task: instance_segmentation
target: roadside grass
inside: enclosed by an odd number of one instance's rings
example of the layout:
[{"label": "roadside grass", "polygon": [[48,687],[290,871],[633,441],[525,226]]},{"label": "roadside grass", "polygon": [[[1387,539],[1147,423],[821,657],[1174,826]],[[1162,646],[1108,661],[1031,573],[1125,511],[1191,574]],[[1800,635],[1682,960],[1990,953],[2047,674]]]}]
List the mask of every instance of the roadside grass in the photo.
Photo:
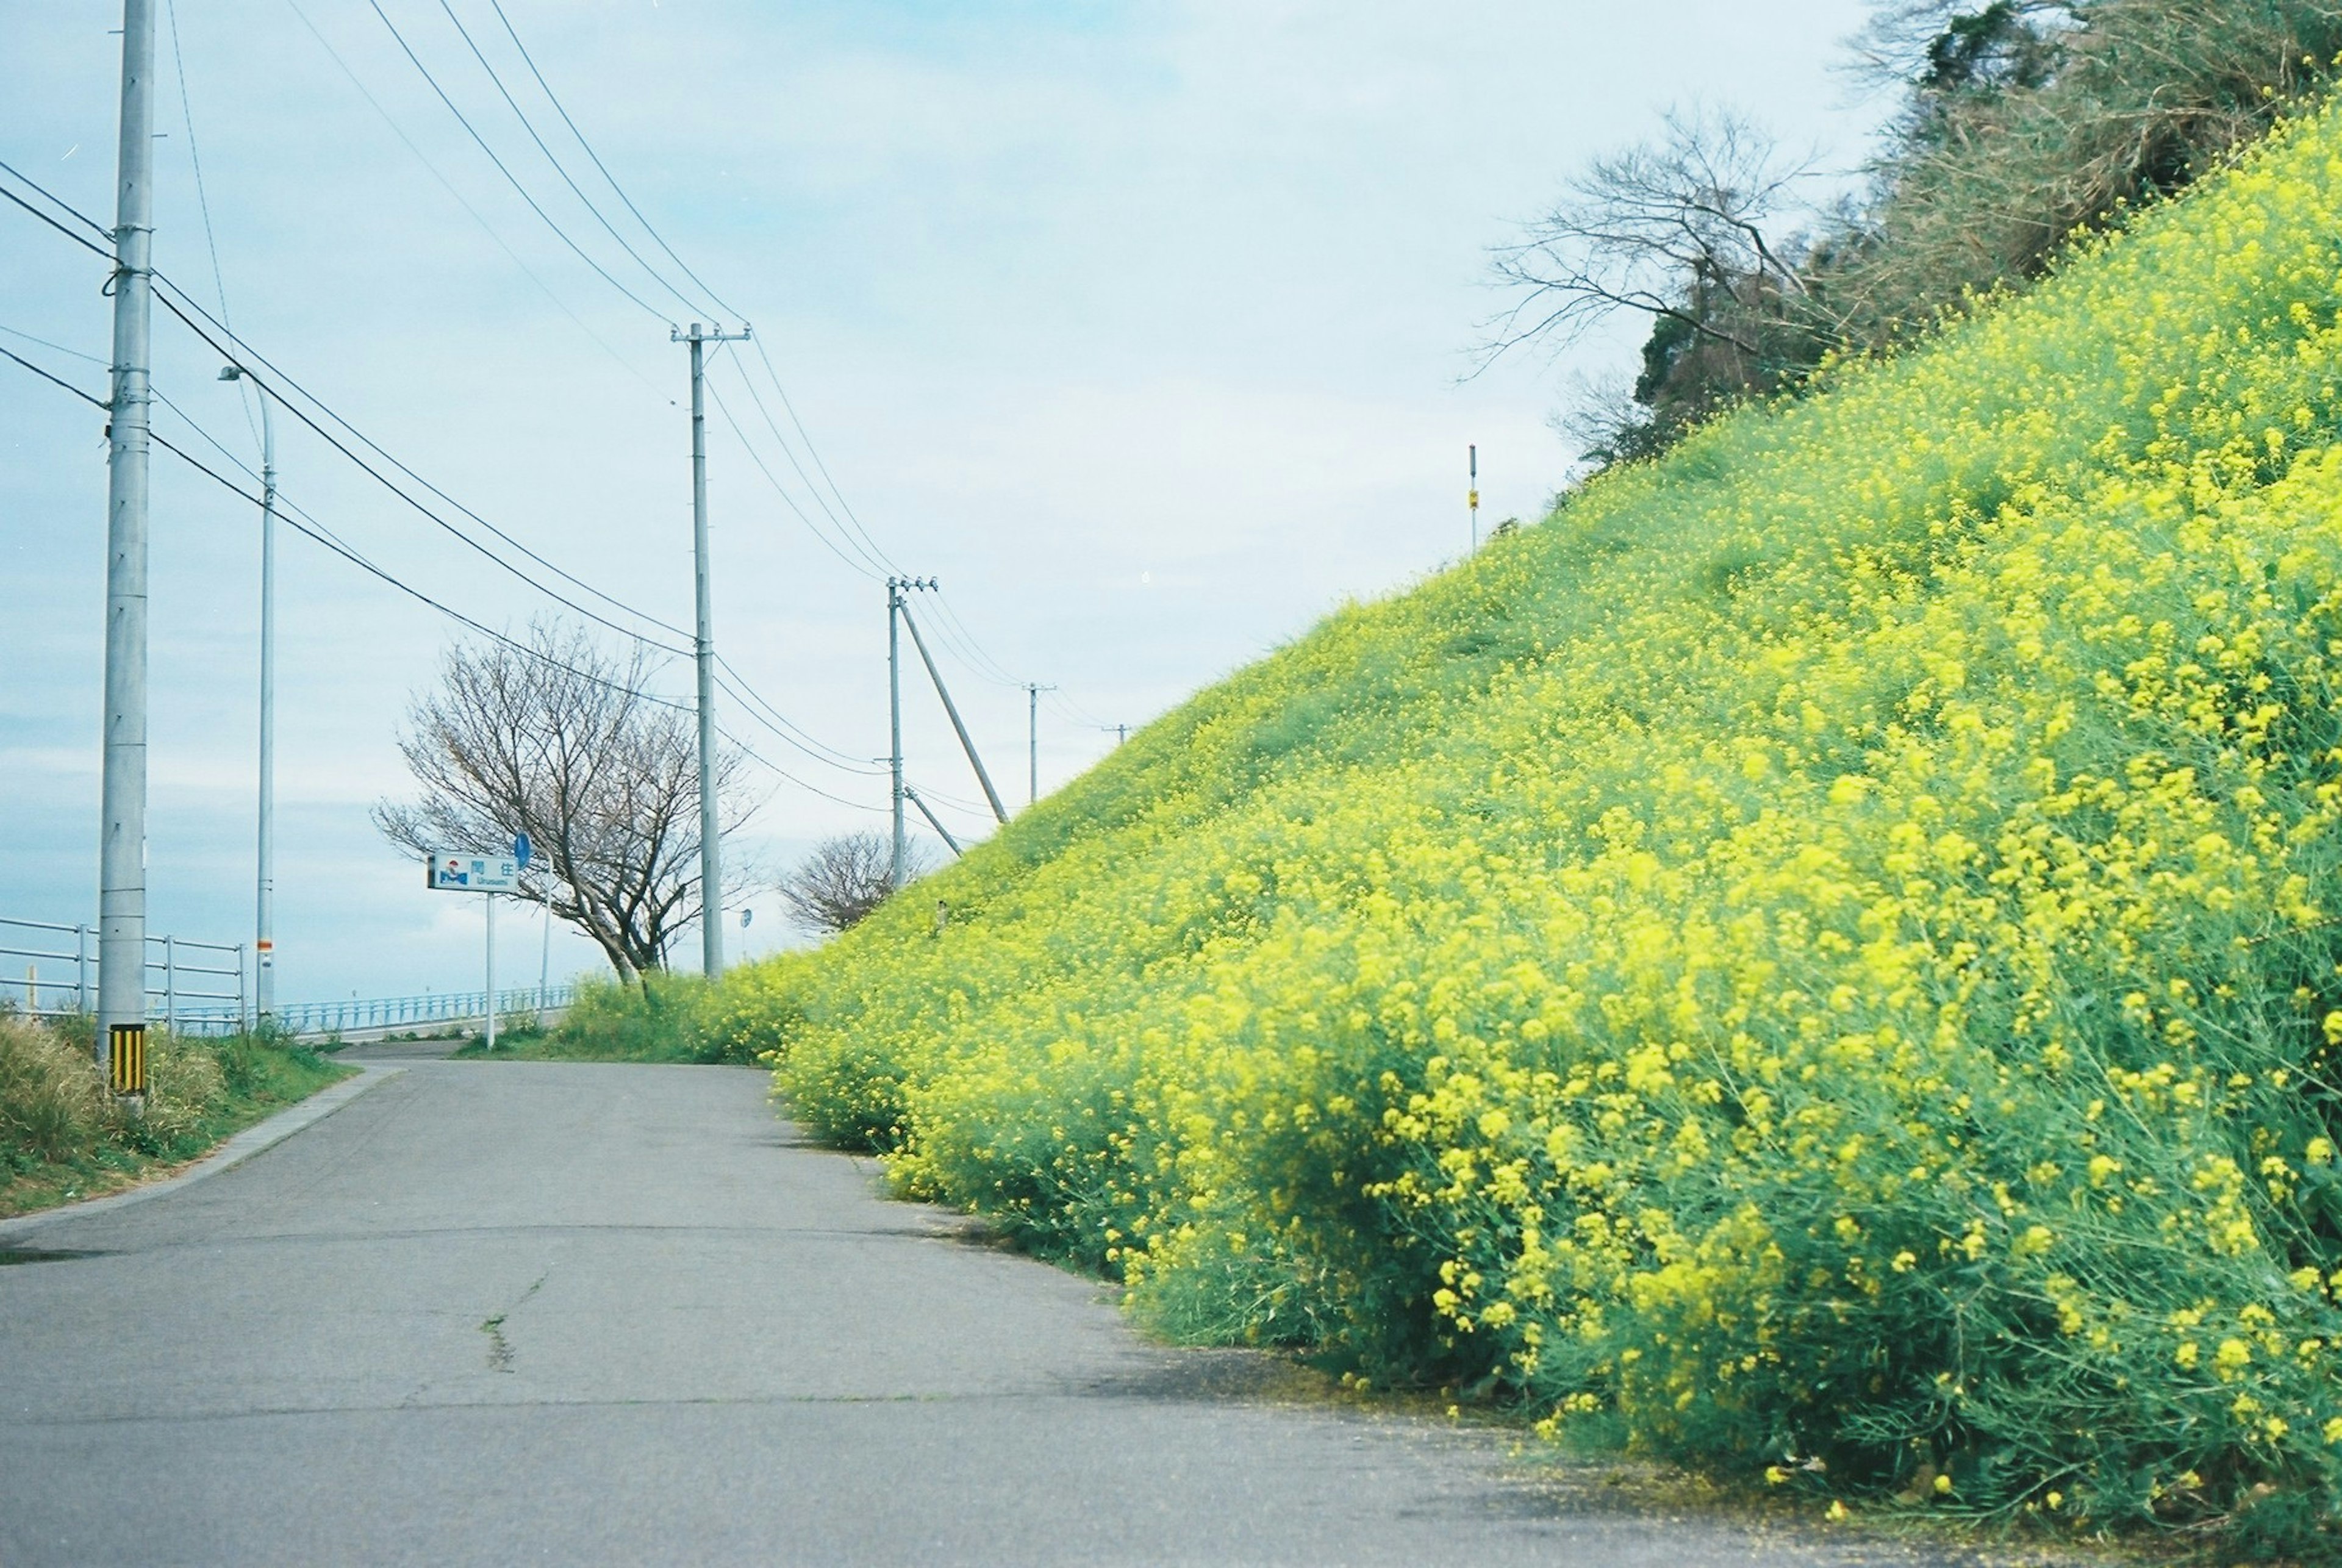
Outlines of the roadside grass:
[{"label": "roadside grass", "polygon": [[[494,1059],[755,1065],[766,1044],[736,1026],[723,995],[695,975],[650,975],[633,987],[606,981],[583,984],[561,1021],[548,1029],[532,1016],[502,1023]],[[476,1034],[453,1054],[459,1059],[489,1058],[484,1039]]]},{"label": "roadside grass", "polygon": [[203,1040],[157,1032],[149,1038],[151,1090],[144,1115],[134,1120],[110,1101],[94,1059],[92,1025],[85,1019],[53,1026],[0,1014],[0,1217],[9,1217],[128,1188],[197,1159],[239,1131],[355,1072],[303,1045],[263,1034]]}]

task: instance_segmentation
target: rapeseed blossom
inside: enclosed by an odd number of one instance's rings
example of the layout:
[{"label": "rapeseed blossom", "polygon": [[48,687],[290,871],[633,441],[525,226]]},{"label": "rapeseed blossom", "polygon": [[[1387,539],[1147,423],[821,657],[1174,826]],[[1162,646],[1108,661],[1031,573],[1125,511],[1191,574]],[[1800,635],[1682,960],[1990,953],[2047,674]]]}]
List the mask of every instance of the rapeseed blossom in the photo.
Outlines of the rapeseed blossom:
[{"label": "rapeseed blossom", "polygon": [[2081,1524],[2156,1517],[2307,1551],[2342,1503],[2342,1169],[2335,1160],[2342,1024],[2342,114],[2290,125],[2241,164],[1900,359],[1839,368],[1825,394],[1718,420],[1660,463],[1607,474],[1549,518],[1401,598],[1344,610],[1296,644],[1202,694],[948,872],[949,929],[892,906],[820,952],[776,960],[735,982],[735,1004],[764,1017],[788,1103],[826,1134],[883,1152],[902,1191],[980,1210],[1031,1245],[1125,1280],[1136,1308],[1181,1336],[1312,1346],[1372,1379],[1473,1384],[1519,1403],[1550,1433],[1573,1427],[1791,1484],[1981,1513],[2029,1509]]}]

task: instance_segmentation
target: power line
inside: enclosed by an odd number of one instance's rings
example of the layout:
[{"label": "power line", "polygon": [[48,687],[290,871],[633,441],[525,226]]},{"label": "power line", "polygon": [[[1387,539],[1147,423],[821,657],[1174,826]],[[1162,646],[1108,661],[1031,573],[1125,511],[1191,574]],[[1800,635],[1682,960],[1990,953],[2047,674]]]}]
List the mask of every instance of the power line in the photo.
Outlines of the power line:
[{"label": "power line", "polygon": [[538,85],[594,165],[647,235],[725,314],[737,318],[741,315],[707,285],[659,234],[627,195],[569,115],[540,70],[496,0],[490,0],[490,5]]},{"label": "power line", "polygon": [[16,329],[0,325],[0,333],[101,367],[110,367],[110,362],[100,356],[86,354]]},{"label": "power line", "polygon": [[867,578],[876,578],[868,566],[846,554],[806,514],[775,474],[751,443],[716,386],[710,383],[706,389],[727,424],[732,428],[752,463],[786,504],[819,543],[848,568]]},{"label": "power line", "polygon": [[[76,233],[61,222],[5,188],[0,188],[0,198],[6,199],[72,242],[105,258],[111,259],[110,254],[105,247]],[[65,205],[4,161],[0,161],[0,170],[9,174],[85,223],[90,222],[76,210]]]},{"label": "power line", "polygon": [[[532,578],[405,490],[282,394],[287,387],[398,472],[537,565],[612,607],[677,636],[690,635],[680,628],[606,593],[565,570],[444,491],[388,451],[246,342],[158,269],[154,274],[158,301],[217,354],[252,372],[265,367],[281,385],[263,390],[354,464],[445,531],[529,586],[605,627],[672,654],[678,652],[577,604]],[[16,169],[0,164],[5,171],[64,211],[89,224],[89,219]],[[2,187],[0,194],[101,256],[108,255],[102,248],[80,238]],[[221,336],[215,337],[203,323],[216,328]]]},{"label": "power line", "polygon": [[[823,494],[823,486],[816,484],[803,464],[798,459],[794,446],[771,414],[769,406],[765,403],[760,390],[756,386],[755,379],[743,370],[742,384],[748,391],[766,427],[787,457],[799,480],[806,485],[807,492],[836,530],[838,538],[856,554],[863,558],[859,563],[839,547],[837,541],[832,539],[831,535],[816,524],[756,451],[751,440],[718,392],[716,394],[718,408],[766,481],[798,519],[841,563],[866,575],[875,576],[876,574],[870,568],[873,565],[892,565],[890,561],[846,502],[833,475],[830,474],[788,397],[784,385],[761,341],[756,343],[761,362],[800,440],[831,495],[836,499],[837,506],[834,510]],[[444,492],[365,435],[316,396],[263,357],[251,351],[235,333],[225,319],[225,303],[224,283],[221,284],[222,317],[212,317],[208,311],[186,298],[184,292],[174,284],[170,285],[197,313],[218,326],[222,334],[245,351],[245,355],[265,365],[282,381],[321,411],[336,424],[408,477],[540,566],[616,608],[676,635],[686,634],[672,624],[639,610],[630,604],[603,592],[555,564]],[[668,654],[677,654],[680,651],[618,624],[532,580],[491,550],[462,531],[382,474],[303,411],[294,408],[295,415],[370,476],[412,507],[483,555],[560,604],[601,625]],[[948,601],[938,599],[938,607],[941,612],[938,628],[948,649],[971,672],[996,684],[1020,688],[1023,685],[986,652],[955,608]],[[554,222],[524,189],[510,169],[496,158],[475,126],[460,112],[374,0],[369,0],[370,7],[375,10],[408,57],[450,110],[497,165],[507,180],[511,181],[543,219],[560,233],[559,225]],[[499,18],[504,24],[508,34],[512,34],[515,45],[565,123],[568,123],[573,135],[577,135],[581,145],[599,167],[601,168],[606,179],[610,179],[612,186],[633,212],[637,219],[684,271],[693,277],[694,282],[701,282],[655,231],[601,164],[537,70],[512,27],[508,17],[504,16],[498,7]],[[528,125],[525,114],[520,109],[520,106],[512,99],[511,95],[505,89],[500,80],[497,80],[498,89],[516,115],[529,130],[533,139],[535,139],[550,163],[552,162],[558,172],[605,227],[611,230],[614,238],[616,238],[643,266],[680,299],[688,305],[687,297],[682,295],[680,291],[676,291],[616,233],[609,223],[581,190],[542,141],[542,138],[537,136],[533,126]],[[390,119],[378,102],[365,89],[345,63],[304,15],[296,5],[288,0],[288,4],[370,103],[387,121]],[[0,164],[12,175],[53,203],[63,211],[73,215],[87,225],[94,233],[104,235],[105,231],[99,225],[8,165]],[[858,772],[853,765],[836,761],[835,757],[845,756],[846,754],[833,747],[823,747],[834,756],[822,756],[818,751],[802,745],[762,714],[756,714],[759,723],[766,726],[786,740],[788,740],[792,745],[796,745],[797,748],[823,762],[826,764]],[[45,223],[96,254],[105,255],[99,247],[80,237],[47,215],[5,190],[0,190],[0,194]],[[203,328],[173,301],[165,296],[165,306],[200,337],[226,357],[238,357],[208,333],[205,332]],[[785,715],[779,715],[777,711],[759,696],[753,695],[753,689],[736,669],[730,670],[736,683],[736,695],[764,708],[767,712],[786,723]],[[464,30],[460,19],[456,18],[452,10],[449,11],[450,19],[463,35],[467,45],[494,80],[495,73],[480,51],[467,31]],[[621,285],[616,285],[616,280],[596,265],[595,269],[638,305],[649,309],[646,303]],[[415,151],[419,159],[423,156],[417,147],[397,127],[395,121],[389,122],[401,139],[408,145],[410,151]],[[57,380],[35,365],[13,355],[9,356],[48,379]],[[593,265],[590,256],[587,256],[564,232],[562,236],[581,256]],[[488,227],[478,213],[470,207],[468,203],[464,204],[477,222]],[[215,283],[220,283],[215,246]],[[716,304],[722,305],[724,302],[708,292]],[[501,245],[500,236],[495,236],[492,227],[488,228],[492,237],[497,237]],[[460,195],[455,192],[451,184],[447,186],[452,194],[457,194],[460,202]],[[542,280],[530,274],[534,281],[537,281],[542,287]],[[192,420],[188,421],[191,427],[200,429]],[[184,75],[181,82],[183,96],[185,92]],[[444,176],[439,176],[443,185],[448,185]],[[431,167],[427,159],[423,159],[426,167]],[[512,254],[508,245],[505,247],[508,255]],[[1092,717],[1087,722],[1101,723]],[[516,263],[520,260],[515,254],[513,258]],[[938,796],[939,799],[949,800],[949,797]],[[445,0],[442,0],[443,9],[445,8]],[[191,151],[194,149],[191,131]],[[69,385],[69,384],[58,382],[60,385]],[[556,305],[561,303],[555,295]],[[437,175],[435,167],[431,171]],[[813,737],[806,735],[806,739],[811,740]],[[844,518],[841,519],[839,514],[844,513]],[[596,337],[596,342],[600,343],[598,336]],[[70,350],[61,350],[63,352],[72,353]],[[653,309],[651,314],[659,315]],[[584,326],[581,320],[578,325]],[[705,288],[704,283],[701,283],[701,286]],[[798,734],[803,734],[804,732],[798,731]],[[633,368],[631,365],[627,366],[630,370]],[[793,729],[796,726],[788,725]],[[606,344],[602,345],[606,349]]]},{"label": "power line", "polygon": [[[278,504],[289,525],[325,548],[402,594],[514,652],[616,693],[682,713],[693,713],[694,706],[567,664],[490,626],[409,584],[351,547],[279,492]],[[726,730],[724,737],[743,754],[792,784],[840,804],[882,815],[885,810],[835,794],[796,775],[766,759]],[[245,502],[258,504],[261,498],[163,435],[151,434],[155,444]],[[104,402],[2,347],[1,355],[94,406],[105,409]],[[227,452],[215,437],[172,403],[172,410],[215,448]]]},{"label": "power line", "polygon": [[[174,1],[165,0],[164,10],[168,25],[175,75],[176,79],[201,219],[220,309],[220,320],[225,324],[231,318],[200,156]],[[262,443],[262,434],[250,402],[249,390],[238,383],[238,402],[256,445]]]},{"label": "power line", "polygon": [[583,249],[543,207],[505,165],[436,80],[375,0],[366,2],[436,95],[524,201],[570,250],[611,286],[646,313],[673,326],[672,320],[626,286]]},{"label": "power line", "polygon": [[[823,512],[846,544],[862,557],[869,568],[864,574],[875,577],[888,574],[901,574],[876,548],[858,542],[831,509],[796,456],[794,449],[779,430],[747,370],[735,358],[735,365],[740,371],[742,385],[748,392],[765,423],[815,502]],[[746,444],[745,432],[740,438]]]},{"label": "power line", "polygon": [[869,548],[894,575],[908,575],[891,561],[863,527],[858,518],[830,475],[809,434],[797,415],[766,348],[763,339],[759,337],[754,345],[778,396],[812,459],[838,504]]},{"label": "power line", "polygon": [[[684,653],[608,618],[545,585],[431,508],[345,444],[297,404],[284,397],[278,388],[264,385],[262,390],[366,474],[424,517],[486,560],[557,604],[612,631],[671,654]],[[285,385],[289,385],[395,467],[534,562],[605,602],[655,625],[666,624],[584,583],[423,480],[273,365],[229,334],[230,342],[245,348],[248,358],[264,365]],[[158,275],[155,298],[222,356],[243,365],[247,375],[254,375],[250,364],[210,334],[173,299],[176,285],[165,286]]]},{"label": "power line", "polygon": [[869,777],[885,776],[883,770],[844,763],[831,758],[792,734],[796,726],[776,715],[768,717],[763,710],[766,705],[762,698],[719,674],[715,680],[718,687],[742,703],[748,717],[764,728],[812,760],[837,771]]},{"label": "power line", "polygon": [[4,347],[0,347],[0,357],[5,357],[45,381],[103,411],[110,412],[110,406],[106,400],[92,394],[31,361]]},{"label": "power line", "polygon": [[864,773],[873,776],[883,776],[884,771],[846,751],[828,744],[811,734],[755,692],[744,674],[719,652],[716,656],[717,664],[733,678],[725,687],[735,695],[761,708],[770,720],[798,738],[789,743],[840,771]]},{"label": "power line", "polygon": [[946,640],[955,642],[955,653],[968,668],[981,678],[1004,686],[1022,689],[1026,683],[1012,674],[984,650],[948,601],[939,591],[934,598],[941,613],[939,626],[947,628]]},{"label": "power line", "polygon": [[578,185],[542,137],[447,1],[440,0],[441,7],[505,103],[510,107],[530,138],[565,184],[602,227],[643,270],[690,311],[699,307],[647,262],[618,231]]},{"label": "power line", "polygon": [[751,759],[780,777],[804,790],[850,808],[882,815],[886,814],[886,809],[854,801],[834,794],[796,776],[766,758],[719,725],[718,731],[727,742]]},{"label": "power line", "polygon": [[[280,492],[277,500],[288,524],[309,539],[396,591],[474,632],[522,654],[642,700],[681,712],[695,712],[693,705],[612,681],[554,659],[441,601],[379,566]],[[465,508],[407,467],[255,351],[167,279],[156,275],[187,307],[211,323],[243,353],[240,359],[262,365],[389,463],[543,565],[620,608],[655,624],[666,624],[584,584]],[[401,489],[300,409],[279,396],[279,403],[376,482],[459,539],[564,605],[642,645],[676,657],[682,653],[603,618],[536,584]],[[733,679],[726,687],[746,704],[751,716],[807,754],[842,771],[876,773],[833,761],[789,736],[782,725],[821,745],[762,696],[727,661]],[[885,814],[885,810],[842,797],[790,774],[719,726],[726,741],[778,777],[807,792],[854,809]],[[158,446],[244,500],[257,505],[259,497],[164,436],[152,436]],[[0,355],[100,411],[110,411],[108,403],[2,346]],[[249,474],[249,467],[175,403],[158,392],[157,398],[225,459]],[[3,187],[2,195],[61,234],[103,256],[107,253]],[[224,358],[239,359],[175,302],[157,292],[166,308]],[[0,163],[0,167],[63,211],[88,225],[91,220],[11,166]],[[97,365],[104,361],[9,328],[0,330]]]},{"label": "power line", "polygon": [[658,395],[658,388],[645,374],[593,329],[519,255],[489,221],[472,205],[399,125],[295,0],[286,0],[287,6],[398,140],[511,261],[585,335],[629,375]]}]

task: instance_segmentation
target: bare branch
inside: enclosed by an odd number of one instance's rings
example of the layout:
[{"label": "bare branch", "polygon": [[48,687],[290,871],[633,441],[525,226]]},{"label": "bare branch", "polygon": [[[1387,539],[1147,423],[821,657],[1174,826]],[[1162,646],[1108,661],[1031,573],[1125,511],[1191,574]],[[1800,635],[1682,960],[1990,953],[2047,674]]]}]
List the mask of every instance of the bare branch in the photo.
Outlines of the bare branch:
[{"label": "bare branch", "polygon": [[[642,694],[652,666],[642,649],[623,662],[607,656],[580,630],[542,621],[532,625],[522,650],[500,644],[452,645],[444,656],[439,690],[415,697],[399,748],[422,791],[419,801],[378,803],[373,817],[389,842],[417,857],[436,850],[499,848],[525,831],[537,849],[522,892],[594,940],[625,982],[660,966],[676,931],[699,917],[697,770],[696,734],[688,714]],[[729,749],[718,756],[717,789],[727,834],[754,811],[744,788],[745,759]]]}]

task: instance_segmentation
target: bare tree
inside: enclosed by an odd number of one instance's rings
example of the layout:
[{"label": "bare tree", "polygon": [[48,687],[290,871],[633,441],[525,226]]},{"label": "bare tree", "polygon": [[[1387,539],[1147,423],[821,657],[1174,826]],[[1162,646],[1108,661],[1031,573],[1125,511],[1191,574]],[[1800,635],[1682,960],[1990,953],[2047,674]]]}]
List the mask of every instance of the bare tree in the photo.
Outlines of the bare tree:
[{"label": "bare tree", "polygon": [[[521,641],[453,644],[444,655],[439,689],[415,698],[399,748],[423,791],[419,802],[378,802],[372,814],[391,843],[417,858],[435,850],[497,848],[525,831],[534,849],[521,892],[597,942],[623,983],[664,967],[669,943],[700,916],[698,780],[696,731],[689,709],[644,693],[651,664],[646,650],[614,660],[576,628],[539,621]],[[717,789],[726,836],[751,815],[739,754],[726,749],[717,759]]]},{"label": "bare tree", "polygon": [[1805,216],[1798,188],[1814,174],[1811,161],[1785,158],[1772,137],[1736,113],[1705,109],[1667,114],[1660,138],[1598,158],[1567,182],[1563,201],[1528,226],[1524,239],[1494,253],[1496,276],[1519,296],[1509,309],[1487,324],[1486,359],[1531,342],[1563,348],[1621,309],[1675,325],[1686,339],[1703,341],[1755,359],[1767,351],[1751,327],[1767,299],[1806,293],[1802,272],[1778,235],[1780,224]]},{"label": "bare tree", "polygon": [[[776,888],[797,924],[810,933],[843,932],[867,916],[894,892],[891,840],[876,832],[866,831],[830,837],[818,844],[804,862],[780,880]],[[906,880],[917,878],[926,869],[924,853],[914,846],[906,866]]]}]

